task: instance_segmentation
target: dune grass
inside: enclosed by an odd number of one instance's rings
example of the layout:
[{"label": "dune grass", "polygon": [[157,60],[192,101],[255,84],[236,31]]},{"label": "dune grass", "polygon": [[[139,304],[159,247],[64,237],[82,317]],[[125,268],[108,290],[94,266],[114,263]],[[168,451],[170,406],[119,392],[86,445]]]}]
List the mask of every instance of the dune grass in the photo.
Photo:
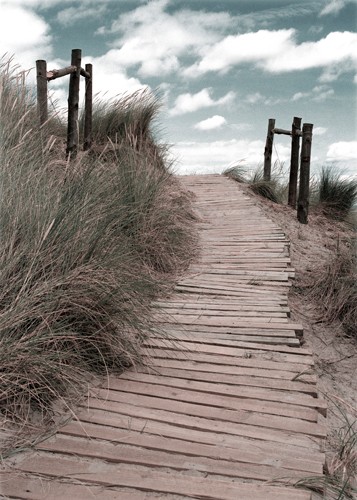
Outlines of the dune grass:
[{"label": "dune grass", "polygon": [[315,278],[308,293],[320,306],[322,318],[328,323],[332,323],[337,320],[341,322],[344,330],[348,336],[353,337],[357,340],[357,256],[355,244],[341,245],[329,262],[327,266],[319,267],[316,269]]},{"label": "dune grass", "polygon": [[323,167],[317,180],[317,184],[315,188],[317,201],[317,205],[324,214],[327,217],[339,220],[345,220],[351,212],[354,206],[357,202],[357,179],[351,178],[343,178],[341,172],[332,170],[331,168]]},{"label": "dune grass", "polygon": [[283,179],[285,178],[283,168],[280,164],[276,163],[271,173],[271,179],[268,181],[264,179],[263,167],[259,167],[253,171],[250,171],[241,164],[225,170],[223,174],[241,183],[248,185],[251,190],[256,194],[273,202],[283,204],[287,199],[287,182]]},{"label": "dune grass", "polygon": [[[114,106],[103,107],[97,112],[94,152],[80,153],[71,163],[64,161],[64,138],[55,134],[61,129],[53,115],[40,131],[37,127],[36,103],[24,77],[18,75],[11,65],[4,63],[0,69],[0,238],[0,413],[10,420],[25,419],[34,411],[44,415],[50,411],[52,402],[59,398],[78,398],[92,373],[118,372],[140,360],[140,343],[150,330],[150,304],[153,299],[171,290],[176,278],[188,265],[195,252],[196,237],[189,199],[167,167],[165,149],[154,142],[150,124],[156,115],[157,104],[150,94],[142,94],[124,100],[122,114],[119,99]],[[135,112],[131,113],[130,105],[133,101]]]}]

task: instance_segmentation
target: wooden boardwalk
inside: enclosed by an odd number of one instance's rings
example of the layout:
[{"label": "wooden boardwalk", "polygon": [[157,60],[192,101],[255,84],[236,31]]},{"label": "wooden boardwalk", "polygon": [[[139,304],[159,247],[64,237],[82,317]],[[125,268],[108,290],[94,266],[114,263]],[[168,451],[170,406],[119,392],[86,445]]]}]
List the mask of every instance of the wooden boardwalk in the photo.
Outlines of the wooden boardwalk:
[{"label": "wooden boardwalk", "polygon": [[186,176],[181,181],[196,194],[196,208],[202,219],[200,223],[202,248],[200,260],[191,266],[190,273],[177,287],[177,292],[170,300],[156,304],[157,331],[144,347],[149,367],[144,366],[116,378],[111,377],[89,396],[87,405],[78,412],[79,420],[68,423],[53,437],[39,444],[36,450],[20,455],[1,478],[0,491],[4,497],[28,499],[111,499],[130,500],[148,498],[182,499],[187,498],[246,500],[306,500],[311,498],[310,491],[292,486],[299,479],[322,474],[325,457],[323,453],[326,403],[318,396],[311,352],[299,345],[303,327],[290,321],[287,297],[294,271],[290,266],[289,244],[281,230],[240,190],[239,185],[222,176]]}]

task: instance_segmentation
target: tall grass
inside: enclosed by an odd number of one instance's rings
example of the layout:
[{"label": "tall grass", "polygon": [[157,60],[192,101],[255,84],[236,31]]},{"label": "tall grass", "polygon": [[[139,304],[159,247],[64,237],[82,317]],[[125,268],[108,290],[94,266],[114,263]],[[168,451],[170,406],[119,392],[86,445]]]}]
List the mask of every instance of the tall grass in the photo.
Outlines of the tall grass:
[{"label": "tall grass", "polygon": [[357,339],[357,256],[356,247],[352,245],[342,246],[331,259],[328,264],[316,269],[315,275],[316,277],[310,289],[309,294],[320,306],[323,318],[326,322],[331,323],[337,320],[340,321],[346,334]]},{"label": "tall grass", "polygon": [[[122,370],[140,359],[140,343],[150,329],[150,302],[157,296],[170,290],[178,273],[186,268],[195,251],[196,237],[192,222],[194,217],[187,197],[166,166],[165,151],[154,143],[150,127],[157,106],[148,94],[136,96],[135,113],[131,116],[127,99],[123,104],[124,112],[120,115],[120,102],[97,112],[100,116],[93,153],[83,153],[70,163],[64,162],[63,138],[51,133],[58,130],[53,116],[42,130],[37,129],[36,104],[24,78],[20,78],[8,63],[0,67],[0,316],[0,411],[10,419],[25,418],[34,410],[48,411],[56,397],[78,396],[91,374]],[[133,147],[137,133],[140,147]],[[125,127],[121,125],[121,116],[125,116]]]},{"label": "tall grass", "polygon": [[320,174],[317,179],[316,184],[314,189],[315,193],[315,203],[324,214],[327,217],[339,220],[345,220],[351,212],[354,206],[357,202],[357,179],[351,178],[343,178],[341,173],[338,170],[334,171],[328,167],[323,167]]},{"label": "tall grass", "polygon": [[287,199],[287,184],[282,166],[276,163],[273,169],[272,168],[271,179],[268,181],[264,179],[263,167],[259,167],[252,172],[241,165],[234,166],[224,171],[224,174],[240,183],[246,183],[253,192],[275,203],[284,203]]}]

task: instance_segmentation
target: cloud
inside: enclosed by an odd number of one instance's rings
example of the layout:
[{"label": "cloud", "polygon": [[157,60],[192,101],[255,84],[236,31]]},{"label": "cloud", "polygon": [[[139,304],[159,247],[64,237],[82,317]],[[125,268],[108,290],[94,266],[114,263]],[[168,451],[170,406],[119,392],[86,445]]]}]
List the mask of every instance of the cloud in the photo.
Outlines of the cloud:
[{"label": "cloud", "polygon": [[303,99],[307,100],[311,100],[317,102],[323,102],[334,95],[334,90],[325,85],[321,85],[319,86],[315,86],[311,91],[307,92],[297,92],[292,96],[291,100],[295,102]]},{"label": "cloud", "polygon": [[174,107],[170,110],[169,114],[173,116],[188,113],[190,113],[202,108],[206,108],[223,105],[232,102],[235,96],[235,92],[231,91],[219,99],[215,101],[210,95],[210,89],[205,88],[195,94],[186,93],[178,96],[175,101]]},{"label": "cloud", "polygon": [[262,30],[255,32],[236,35],[230,35],[209,47],[205,48],[205,53],[199,62],[195,63],[185,70],[184,74],[189,77],[196,77],[211,71],[225,73],[234,66],[248,63],[252,63],[270,73],[281,73],[299,71],[314,68],[324,68],[326,73],[338,75],[353,68],[357,60],[357,33],[347,32],[333,32],[318,41],[297,44],[295,40],[296,34],[295,29],[283,29],[275,31]]},{"label": "cloud", "polygon": [[107,9],[107,5],[96,5],[95,7],[91,7],[83,5],[78,6],[80,7],[69,7],[60,11],[56,16],[59,23],[65,26],[70,26],[76,23],[77,21],[86,19],[104,15]]},{"label": "cloud", "polygon": [[200,130],[211,130],[216,129],[221,127],[226,123],[226,119],[222,116],[218,115],[215,115],[205,120],[201,121],[194,125],[194,128]]},{"label": "cloud", "polygon": [[246,95],[246,102],[250,104],[255,104],[258,102],[264,101],[265,99],[265,97],[261,94],[258,92],[255,93]]},{"label": "cloud", "polygon": [[[1,0],[3,5],[8,5],[17,6],[29,9],[29,8],[34,9],[34,8],[43,9],[48,9],[56,6],[60,4],[60,5],[74,3],[74,0]],[[85,6],[91,4],[96,4],[95,0],[81,0],[76,2],[81,4],[81,6]]]},{"label": "cloud", "polygon": [[36,59],[46,59],[52,55],[52,39],[50,35],[50,29],[47,23],[37,14],[19,6],[6,4],[1,7],[0,26],[0,43],[2,54],[6,53],[10,56],[14,56],[14,62],[20,65],[24,69],[34,68]]},{"label": "cloud", "polygon": [[165,11],[171,2],[167,0],[154,0],[123,14],[112,23],[109,29],[101,27],[96,34],[108,34],[117,36],[110,46],[118,52],[117,57],[125,67],[138,66],[138,72],[142,77],[167,75],[177,71],[180,66],[180,57],[187,57],[188,53],[198,56],[202,47],[216,42],[221,36],[221,32],[227,28],[231,22],[230,14],[223,12],[214,13],[201,11],[192,11],[187,9],[177,10],[172,13]]},{"label": "cloud", "polygon": [[99,57],[84,57],[82,65],[89,63],[93,63],[93,93],[100,93],[107,98],[115,97],[121,94],[128,94],[144,88],[147,88],[148,86],[135,77],[129,77],[125,68],[117,58],[116,51],[110,51]]},{"label": "cloud", "polygon": [[314,127],[313,131],[313,135],[315,136],[319,136],[324,135],[327,131],[328,129],[324,127]]},{"label": "cloud", "polygon": [[[179,174],[202,173],[220,173],[229,166],[235,163],[241,162],[248,167],[255,168],[263,163],[265,142],[261,140],[233,139],[209,142],[179,142],[173,146],[171,152],[177,159],[177,165],[176,170]],[[273,153],[273,162],[278,159],[283,162],[289,161],[290,157],[290,148],[277,143],[278,158],[275,149]]]},{"label": "cloud", "polygon": [[263,61],[267,58],[271,58],[279,55],[289,42],[295,32],[293,29],[273,31],[261,30],[257,32],[235,35],[229,35],[214,45],[206,48],[205,54],[199,63],[196,63],[185,71],[186,76],[198,76],[211,71],[226,72],[235,65],[250,62],[256,62]]},{"label": "cloud", "polygon": [[345,32],[331,32],[324,38],[315,42],[306,42],[296,45],[292,38],[288,40],[284,49],[278,56],[270,57],[266,62],[261,60],[260,65],[270,72],[285,72],[317,68],[329,67],[334,64],[344,63],[347,61],[352,62],[357,60],[357,33]]},{"label": "cloud", "polygon": [[331,0],[322,10],[320,13],[320,17],[321,16],[332,14],[338,14],[342,8],[349,2],[345,0]]},{"label": "cloud", "polygon": [[332,143],[329,147],[326,156],[329,161],[339,161],[337,162],[354,160],[357,161],[357,141],[338,141],[340,142]]}]

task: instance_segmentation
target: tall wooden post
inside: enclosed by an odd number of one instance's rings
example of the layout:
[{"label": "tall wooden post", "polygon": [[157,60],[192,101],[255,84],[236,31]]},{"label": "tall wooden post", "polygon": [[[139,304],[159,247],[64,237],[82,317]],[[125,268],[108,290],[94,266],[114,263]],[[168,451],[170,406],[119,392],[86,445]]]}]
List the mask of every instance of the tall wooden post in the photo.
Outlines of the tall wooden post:
[{"label": "tall wooden post", "polygon": [[295,117],[293,119],[291,135],[292,135],[291,148],[290,176],[289,181],[288,205],[296,209],[297,193],[298,174],[299,166],[299,158],[300,140],[300,136],[301,118]]},{"label": "tall wooden post", "polygon": [[85,78],[85,108],[84,131],[84,144],[83,149],[86,150],[90,149],[92,144],[92,97],[93,89],[92,91],[93,71],[92,64],[86,64],[85,69],[88,74]]},{"label": "tall wooden post", "polygon": [[47,121],[48,117],[48,96],[47,73],[47,64],[45,60],[37,60],[36,63],[37,90],[37,105],[40,127]]},{"label": "tall wooden post", "polygon": [[270,119],[269,118],[267,135],[265,148],[264,153],[264,180],[269,181],[270,181],[271,177],[271,166],[272,154],[274,134],[273,129],[274,131],[275,123],[275,119]]},{"label": "tall wooden post", "polygon": [[78,145],[79,132],[78,127],[79,99],[80,72],[81,68],[81,49],[72,49],[71,66],[75,66],[77,68],[75,72],[71,73],[69,85],[68,108],[68,116],[67,139],[67,156],[74,157],[76,156]]},{"label": "tall wooden post", "polygon": [[310,168],[313,124],[303,124],[302,135],[301,161],[300,166],[300,176],[299,195],[297,213],[297,217],[300,223],[307,224],[308,222],[309,196]]}]

